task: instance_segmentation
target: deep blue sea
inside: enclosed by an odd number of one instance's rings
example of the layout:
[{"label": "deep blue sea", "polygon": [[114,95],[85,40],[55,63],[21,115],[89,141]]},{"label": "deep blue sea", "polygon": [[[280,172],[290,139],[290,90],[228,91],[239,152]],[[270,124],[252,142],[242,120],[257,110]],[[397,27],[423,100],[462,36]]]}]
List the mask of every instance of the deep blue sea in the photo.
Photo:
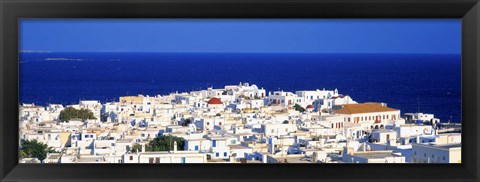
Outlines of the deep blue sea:
[{"label": "deep blue sea", "polygon": [[237,84],[241,82],[247,82],[264,88],[268,91],[282,90],[287,91],[323,89],[333,89],[338,88],[340,93],[349,95],[358,102],[385,102],[391,107],[401,109],[402,113],[411,112],[433,113],[444,122],[452,118],[452,122],[460,122],[461,114],[461,55],[397,54],[294,54],[226,53],[22,53],[20,57],[20,103],[34,103],[41,106],[49,103],[74,104],[81,99],[98,100],[102,102],[118,100],[118,96],[143,94],[147,95],[168,94],[175,91],[187,91],[204,89],[208,87],[221,88],[225,85]]}]

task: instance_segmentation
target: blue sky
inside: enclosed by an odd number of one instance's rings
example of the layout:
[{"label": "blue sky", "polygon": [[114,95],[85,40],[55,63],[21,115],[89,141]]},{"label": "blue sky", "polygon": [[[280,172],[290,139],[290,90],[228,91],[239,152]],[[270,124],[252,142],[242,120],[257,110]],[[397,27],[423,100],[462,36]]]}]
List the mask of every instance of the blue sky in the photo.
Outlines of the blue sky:
[{"label": "blue sky", "polygon": [[127,51],[132,52],[238,52],[275,53],[279,52],[288,53],[401,53],[460,54],[461,46],[461,19],[455,19],[291,19],[191,19],[22,19],[20,23],[20,51],[85,52]]}]

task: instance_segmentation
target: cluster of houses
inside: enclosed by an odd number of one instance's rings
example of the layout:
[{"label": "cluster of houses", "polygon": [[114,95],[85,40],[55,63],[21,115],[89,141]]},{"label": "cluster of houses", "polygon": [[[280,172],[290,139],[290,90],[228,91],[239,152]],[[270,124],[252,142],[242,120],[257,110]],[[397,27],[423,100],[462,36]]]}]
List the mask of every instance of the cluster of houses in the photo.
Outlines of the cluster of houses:
[{"label": "cluster of houses", "polygon": [[[347,95],[338,94],[338,90],[316,90],[289,92],[283,91],[268,92],[264,89],[247,83],[241,83],[237,85],[228,85],[220,89],[209,88],[204,90],[150,97],[141,95],[120,97],[118,102],[81,101],[77,104],[65,106],[56,104],[51,104],[45,107],[32,104],[23,104],[19,106],[19,139],[36,140],[46,144],[54,149],[56,153],[48,153],[45,159],[41,161],[35,158],[21,158],[20,163],[209,163],[461,163],[461,133],[443,132],[436,127],[439,122],[432,114],[410,113],[401,116],[400,110],[388,107],[385,103],[357,103]],[[173,136],[183,138],[184,142],[183,148],[178,148],[175,142],[170,151],[146,151],[146,146],[154,139],[163,136]],[[72,119],[67,122],[59,122],[59,113],[68,106],[78,109],[87,109],[93,113],[96,119]]]}]

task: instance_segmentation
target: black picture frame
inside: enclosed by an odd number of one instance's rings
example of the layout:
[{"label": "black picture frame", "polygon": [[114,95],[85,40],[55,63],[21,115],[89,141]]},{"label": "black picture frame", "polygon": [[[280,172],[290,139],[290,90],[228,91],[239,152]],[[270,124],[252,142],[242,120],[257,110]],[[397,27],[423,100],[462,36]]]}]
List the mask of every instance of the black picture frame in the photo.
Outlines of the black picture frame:
[{"label": "black picture frame", "polygon": [[[479,181],[479,129],[480,115],[479,105],[480,35],[480,3],[476,0],[221,0],[144,0],[140,1],[128,0],[96,0],[1,0],[0,7],[1,19],[0,104],[0,180],[5,181],[167,181],[274,181],[418,181]],[[308,165],[304,164],[259,165],[255,164],[238,165],[220,164],[197,164],[189,165],[175,164],[161,165],[127,164],[18,164],[18,61],[18,22],[19,18],[462,18],[462,119],[463,123],[462,134],[462,164],[347,164]]]}]

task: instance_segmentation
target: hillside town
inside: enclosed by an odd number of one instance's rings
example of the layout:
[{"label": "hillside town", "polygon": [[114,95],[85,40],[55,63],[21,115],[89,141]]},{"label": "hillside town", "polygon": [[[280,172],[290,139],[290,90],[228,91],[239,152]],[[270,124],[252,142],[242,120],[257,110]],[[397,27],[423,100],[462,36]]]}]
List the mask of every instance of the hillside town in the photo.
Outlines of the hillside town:
[{"label": "hillside town", "polygon": [[[33,104],[20,104],[19,109],[19,148],[25,147],[24,141],[35,141],[46,145],[51,149],[41,158],[20,154],[20,163],[236,163],[240,164],[245,163],[461,163],[461,137],[460,124],[447,124],[436,118],[433,114],[417,113],[406,113],[402,115],[400,109],[388,107],[387,103],[366,102],[358,103],[349,96],[340,94],[337,89],[331,90],[319,89],[290,92],[281,90],[271,92],[250,83],[240,83],[236,85],[228,85],[223,88],[210,88],[203,90],[154,96],[140,95],[119,97],[118,101],[102,103],[94,100],[83,100],[74,105],[50,104],[46,106],[40,106]],[[71,115],[65,114],[67,110],[89,111],[94,117],[84,118],[71,118]],[[167,141],[164,148],[155,144]]]}]

